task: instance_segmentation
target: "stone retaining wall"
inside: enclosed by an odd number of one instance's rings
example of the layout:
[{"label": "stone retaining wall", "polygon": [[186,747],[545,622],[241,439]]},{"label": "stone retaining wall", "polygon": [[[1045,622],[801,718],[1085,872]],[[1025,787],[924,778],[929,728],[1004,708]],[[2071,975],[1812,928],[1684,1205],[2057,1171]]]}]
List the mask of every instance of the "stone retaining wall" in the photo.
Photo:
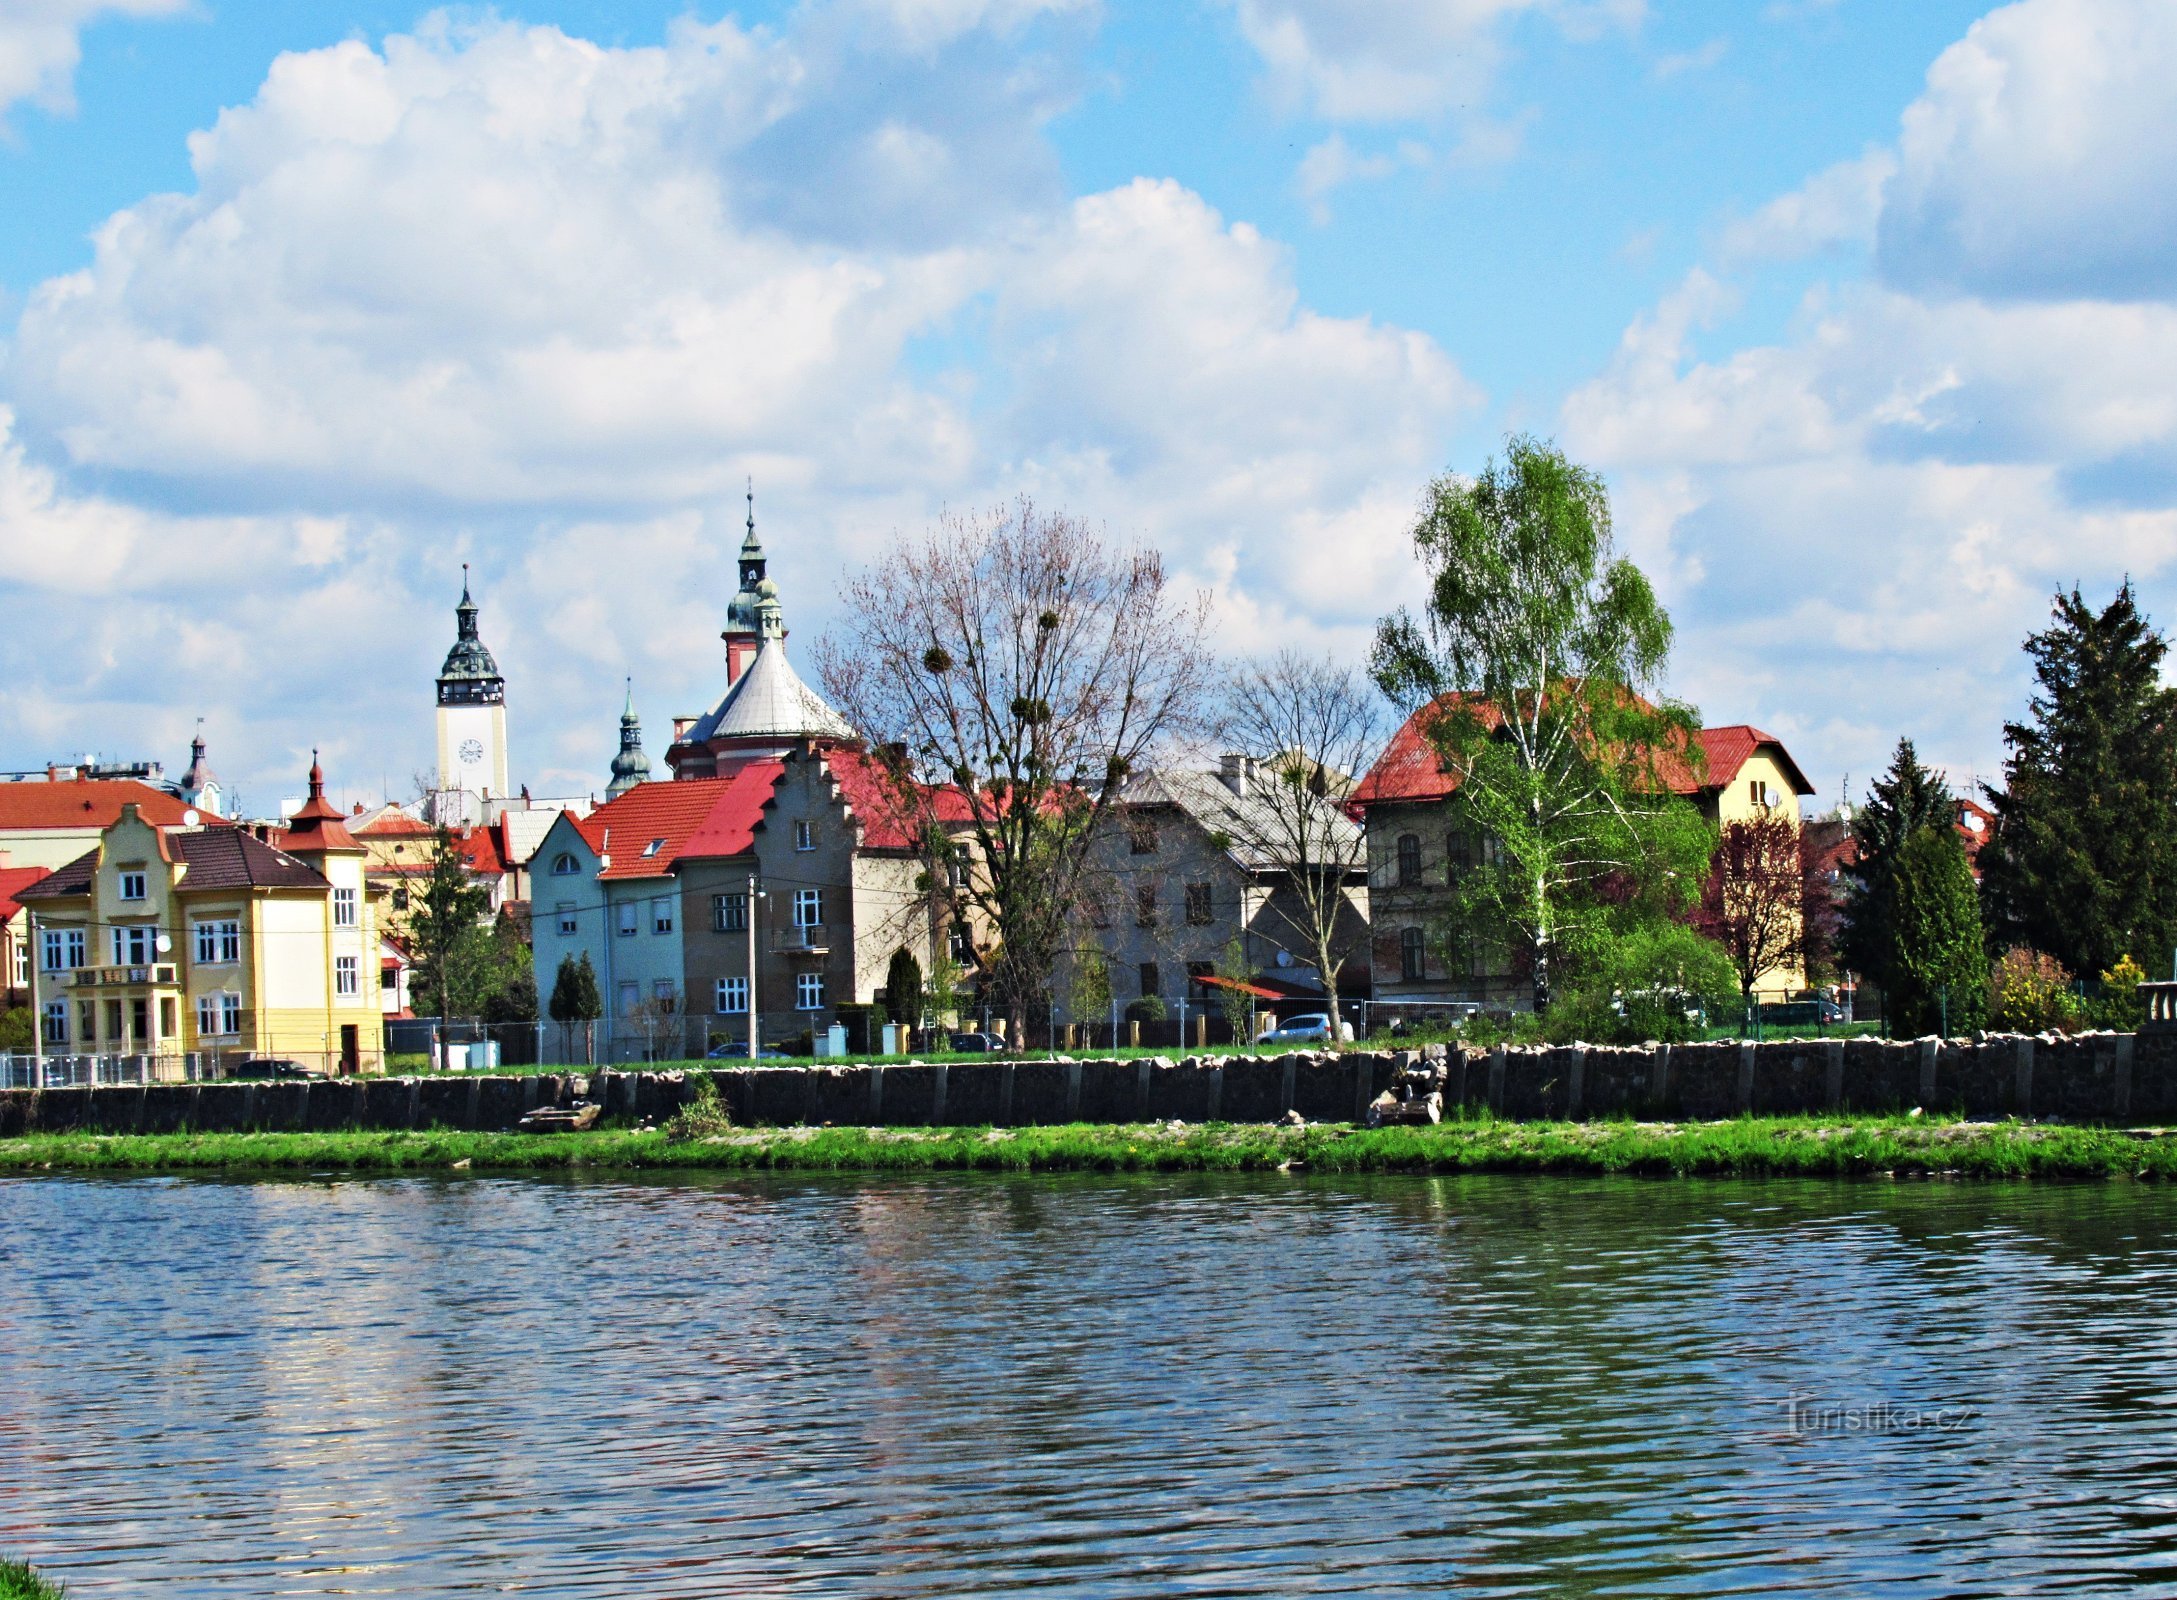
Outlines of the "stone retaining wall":
[{"label": "stone retaining wall", "polygon": [[[1995,1036],[1973,1041],[1799,1040],[1632,1047],[1519,1047],[1447,1055],[1447,1102],[1521,1120],[1624,1116],[1717,1119],[1748,1113],[1891,1112],[1915,1107],[1982,1118],[2033,1116],[2083,1122],[2177,1121],[2177,1028],[2131,1035]],[[827,1066],[715,1070],[710,1074],[734,1120],[743,1124],[992,1125],[1160,1121],[1269,1122],[1294,1111],[1310,1121],[1353,1122],[1418,1052],[1352,1051],[1345,1054]],[[0,1137],[34,1131],[159,1132],[507,1129],[527,1110],[584,1091],[617,1120],[664,1119],[691,1095],[693,1073],[601,1071],[586,1074],[360,1079],[313,1082],[169,1084],[0,1091]]]}]

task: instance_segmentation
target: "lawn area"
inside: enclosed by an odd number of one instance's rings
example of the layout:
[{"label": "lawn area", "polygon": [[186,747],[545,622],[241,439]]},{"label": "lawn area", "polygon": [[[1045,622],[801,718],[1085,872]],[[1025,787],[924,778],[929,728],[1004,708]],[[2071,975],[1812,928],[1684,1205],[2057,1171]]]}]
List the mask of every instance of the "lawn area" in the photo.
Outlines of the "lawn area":
[{"label": "lawn area", "polygon": [[0,1600],[60,1600],[64,1592],[61,1587],[41,1578],[29,1566],[16,1562],[0,1560]]},{"label": "lawn area", "polygon": [[1007,1171],[1551,1172],[1692,1175],[1952,1176],[1965,1178],[2162,1179],[2177,1177],[2177,1131],[1915,1118],[1749,1118],[1715,1122],[1510,1122],[1484,1118],[1375,1130],[1342,1125],[1137,1124],[993,1128],[758,1127],[678,1140],[659,1130],[616,1129],[540,1135],[446,1131],[141,1135],[34,1134],[0,1141],[0,1175],[51,1171],[460,1172],[697,1170],[862,1172]]}]

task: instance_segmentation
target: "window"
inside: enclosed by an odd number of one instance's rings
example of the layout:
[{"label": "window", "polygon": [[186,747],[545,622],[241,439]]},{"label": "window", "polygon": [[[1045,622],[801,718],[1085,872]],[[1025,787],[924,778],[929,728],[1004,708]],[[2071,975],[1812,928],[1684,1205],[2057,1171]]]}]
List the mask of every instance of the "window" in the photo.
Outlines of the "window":
[{"label": "window", "polygon": [[822,926],[824,922],[823,905],[823,892],[821,888],[808,888],[795,891],[793,906],[794,926],[803,928]]},{"label": "window", "polygon": [[44,930],[44,966],[47,971],[74,970],[82,967],[86,964],[87,944],[85,931],[80,929]]},{"label": "window", "polygon": [[1400,941],[1401,976],[1403,981],[1418,981],[1425,977],[1425,951],[1423,930],[1418,927],[1408,927],[1401,930]]},{"label": "window", "polygon": [[147,898],[146,873],[141,870],[124,870],[118,874],[119,888],[119,898],[125,901],[141,901]]},{"label": "window", "polygon": [[1748,798],[1751,804],[1758,808],[1762,806],[1764,799],[1763,786],[1758,779],[1748,779]]},{"label": "window", "polygon": [[573,904],[562,902],[556,906],[556,919],[558,933],[563,936],[575,936],[578,931],[578,918],[576,909]]},{"label": "window", "polygon": [[618,1014],[624,1018],[634,1016],[640,1004],[640,985],[633,981],[622,981],[617,986],[617,1004]]},{"label": "window", "polygon": [[405,912],[409,907],[409,890],[404,886],[394,888],[391,898],[391,905],[394,910]]},{"label": "window", "polygon": [[745,892],[713,895],[712,900],[712,925],[714,932],[744,932],[747,928],[748,898]]},{"label": "window", "polygon": [[149,1042],[151,1035],[151,1016],[148,997],[134,999],[130,1003],[133,1031],[131,1036],[134,1041],[140,1043]]},{"label": "window", "polygon": [[109,1042],[118,1043],[123,1041],[124,1018],[122,1002],[116,999],[106,1001],[104,1038]]},{"label": "window", "polygon": [[360,993],[359,958],[354,956],[337,956],[335,960],[335,992],[342,997],[354,997]]},{"label": "window", "polygon": [[1447,837],[1447,882],[1456,883],[1461,875],[1470,869],[1473,863],[1471,843],[1468,833],[1454,829]]},{"label": "window", "polygon": [[816,846],[813,822],[798,819],[795,823],[795,850],[804,852],[814,850]]},{"label": "window", "polygon": [[196,997],[196,1025],[199,1037],[218,1037],[221,1032],[217,995],[206,994]]},{"label": "window", "polygon": [[1503,865],[1503,852],[1501,842],[1494,835],[1484,834],[1480,838],[1479,860],[1484,869],[1495,870]]},{"label": "window", "polygon": [[674,901],[667,896],[652,900],[651,905],[652,930],[654,934],[670,934],[674,928]]},{"label": "window", "polygon": [[561,852],[554,857],[551,867],[552,874],[558,876],[576,875],[580,868],[576,858],[571,853]]},{"label": "window", "polygon": [[947,881],[953,889],[964,889],[970,886],[970,862],[965,853],[955,852],[947,861]]},{"label": "window", "polygon": [[620,936],[632,936],[637,932],[639,909],[635,902],[622,902],[617,909],[617,930]]},{"label": "window", "polygon": [[68,1021],[66,1001],[54,1000],[46,1003],[44,1007],[44,1042],[49,1045],[65,1045],[68,1041]]},{"label": "window", "polygon": [[1159,995],[1161,991],[1160,978],[1157,962],[1143,962],[1138,965],[1138,976],[1140,992],[1143,996]]},{"label": "window", "polygon": [[232,964],[240,960],[240,923],[235,920],[198,921],[194,926],[195,960],[199,965]]},{"label": "window", "polygon": [[1209,961],[1191,961],[1186,964],[1192,994],[1206,999],[1210,988],[1203,980],[1215,976],[1215,964]]},{"label": "window", "polygon": [[657,837],[649,841],[643,852],[645,859],[657,856],[666,843],[665,837]]},{"label": "window", "polygon": [[170,1039],[178,1035],[178,1001],[173,995],[160,997],[160,1037]]},{"label": "window", "polygon": [[796,1009],[810,1011],[821,1010],[825,1004],[825,976],[819,972],[801,972],[796,976]]},{"label": "window", "polygon": [[674,982],[668,979],[654,981],[652,996],[654,1003],[662,1012],[671,1013],[677,1010],[677,993]]},{"label": "window", "polygon": [[398,989],[398,971],[394,966],[381,964],[379,976],[380,988],[382,992],[392,992]]},{"label": "window", "polygon": [[964,923],[956,922],[949,927],[948,946],[951,960],[963,965],[971,965],[975,959],[970,931]]},{"label": "window", "polygon": [[352,888],[336,887],[333,891],[333,926],[351,928],[358,926],[358,904],[357,891]]},{"label": "window", "polygon": [[86,1045],[96,1041],[96,1003],[89,1001],[82,1001],[78,1006],[79,1041]]},{"label": "window", "polygon": [[1212,885],[1208,883],[1191,883],[1186,885],[1185,894],[1187,924],[1195,926],[1207,926],[1213,921],[1213,904]]},{"label": "window", "polygon": [[722,978],[716,981],[715,998],[715,1011],[720,1015],[745,1014],[748,1009],[748,980],[745,976]]},{"label": "window", "polygon": [[1157,923],[1157,909],[1156,890],[1153,885],[1137,886],[1136,894],[1135,923],[1141,927],[1154,927]]},{"label": "window", "polygon": [[1145,817],[1129,818],[1127,823],[1131,853],[1138,855],[1157,853],[1159,846],[1157,827],[1153,820]]},{"label": "window", "polygon": [[220,1032],[225,1035],[238,1035],[241,1030],[241,1000],[238,994],[229,992],[219,995],[221,1018]]},{"label": "window", "polygon": [[149,964],[155,955],[155,929],[149,924],[115,926],[111,931],[113,963],[118,966],[140,966]]},{"label": "window", "polygon": [[30,951],[27,941],[18,941],[13,947],[11,986],[19,988],[27,987],[29,983],[30,959]]},{"label": "window", "polygon": [[1420,841],[1417,835],[1405,834],[1398,837],[1397,845],[1397,881],[1400,886],[1418,885],[1421,881],[1421,858]]}]

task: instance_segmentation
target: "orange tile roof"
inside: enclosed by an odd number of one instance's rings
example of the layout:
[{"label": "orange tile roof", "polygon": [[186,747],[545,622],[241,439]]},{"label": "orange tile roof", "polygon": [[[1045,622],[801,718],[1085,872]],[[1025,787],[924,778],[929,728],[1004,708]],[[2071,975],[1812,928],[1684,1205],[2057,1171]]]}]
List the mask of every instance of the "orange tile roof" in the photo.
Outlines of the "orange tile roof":
[{"label": "orange tile roof", "polygon": [[183,827],[185,814],[196,809],[199,822],[224,825],[227,820],[200,808],[190,808],[178,797],[148,783],[132,779],[60,779],[0,783],[0,832],[82,828],[103,830],[118,820],[123,806],[135,803],[143,820],[156,828]]},{"label": "orange tile roof", "polygon": [[[1351,795],[1351,804],[1360,807],[1384,803],[1437,801],[1449,796],[1457,787],[1457,779],[1443,770],[1427,733],[1433,716],[1455,699],[1448,695],[1418,710],[1404,722]],[[1688,796],[1729,785],[1758,749],[1770,748],[1798,794],[1809,795],[1815,791],[1779,739],[1750,724],[1731,724],[1697,730],[1693,737],[1705,760],[1705,775],[1698,777],[1690,761],[1665,759],[1664,770],[1672,792]],[[1502,719],[1493,704],[1481,708],[1484,725],[1493,726]]]},{"label": "orange tile roof", "polygon": [[49,876],[49,868],[32,866],[11,868],[0,867],[0,923],[7,923],[20,909],[20,902],[15,898],[16,892]]},{"label": "orange tile roof", "polygon": [[[597,876],[607,881],[665,876],[743,777],[759,768],[777,768],[776,762],[751,763],[731,777],[642,783],[574,823],[594,852],[610,861]],[[776,778],[775,771],[768,780],[758,777],[765,801]]]}]

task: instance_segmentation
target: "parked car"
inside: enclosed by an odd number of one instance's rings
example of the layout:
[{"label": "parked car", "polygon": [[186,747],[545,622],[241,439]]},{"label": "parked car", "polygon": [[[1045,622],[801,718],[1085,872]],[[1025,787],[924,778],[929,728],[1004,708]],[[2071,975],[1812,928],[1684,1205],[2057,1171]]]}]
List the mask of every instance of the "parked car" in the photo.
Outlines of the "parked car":
[{"label": "parked car", "polygon": [[253,1057],[231,1065],[225,1069],[225,1077],[231,1081],[318,1080],[329,1075],[292,1059]]},{"label": "parked car", "polygon": [[954,1053],[1001,1053],[1008,1049],[1003,1039],[991,1034],[978,1032],[952,1033],[948,1039],[948,1049]]},{"label": "parked car", "polygon": [[[1272,1043],[1305,1042],[1328,1042],[1332,1037],[1330,1016],[1326,1013],[1299,1014],[1288,1019],[1278,1027],[1261,1035],[1259,1042]],[[1340,1037],[1345,1042],[1351,1042],[1355,1036],[1351,1023],[1344,1023]]]}]

